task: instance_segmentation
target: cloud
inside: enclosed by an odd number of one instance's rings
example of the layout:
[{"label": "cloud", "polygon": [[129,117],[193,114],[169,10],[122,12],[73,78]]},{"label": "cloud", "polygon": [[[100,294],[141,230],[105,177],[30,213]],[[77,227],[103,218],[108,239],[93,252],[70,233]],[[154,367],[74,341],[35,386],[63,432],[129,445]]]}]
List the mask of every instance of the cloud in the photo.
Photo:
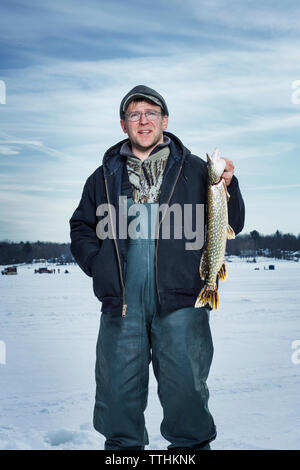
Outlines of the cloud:
[{"label": "cloud", "polygon": [[[40,142],[33,141],[17,140],[19,139],[12,140],[8,140],[2,139],[4,140],[0,140],[0,155],[19,155],[20,153],[20,149],[17,149],[16,146],[30,146],[42,148],[42,143]],[[11,145],[15,145],[12,148]]]},{"label": "cloud", "polygon": [[19,151],[12,147],[6,146],[1,144],[1,141],[0,144],[0,155],[16,155],[20,153]]},{"label": "cloud", "polygon": [[[166,0],[154,1],[150,3],[146,0],[140,0],[138,6],[135,1],[129,0],[125,3],[120,0],[104,0],[100,2],[93,0],[87,0],[83,8],[82,2],[75,0],[62,2],[58,0],[46,1],[42,3],[34,0],[20,0],[8,2],[2,13],[4,19],[1,33],[2,37],[11,37],[12,33],[10,25],[14,24],[15,39],[22,39],[22,35],[31,40],[52,35],[54,30],[57,37],[67,37],[71,34],[73,39],[78,32],[85,33],[91,36],[96,32],[98,37],[104,32],[111,32],[115,34],[124,34],[133,36],[142,35],[155,35],[159,33],[165,34],[169,29],[171,22],[177,35],[183,34],[192,34],[187,21],[182,22],[182,13],[186,13],[186,9],[180,2],[173,0],[174,7],[170,9],[170,3]],[[28,12],[25,17],[23,11]],[[43,18],[48,20],[42,22]],[[143,40],[148,38],[143,36]]]},{"label": "cloud", "polygon": [[283,3],[266,0],[264,2],[249,0],[245,0],[241,2],[238,0],[230,0],[225,3],[221,0],[203,0],[199,3],[192,0],[186,0],[185,7],[198,19],[206,22],[206,24],[215,24],[217,28],[224,27],[240,31],[262,32],[265,37],[267,32],[272,32],[277,35],[281,33],[288,33],[293,32],[298,35],[299,31],[300,9],[299,4],[293,0],[288,0]]},{"label": "cloud", "polygon": [[[34,149],[39,151],[39,152],[47,154],[48,156],[61,157],[61,156],[65,157],[64,153],[46,145],[41,141],[35,141],[20,139],[16,138],[12,140],[0,140],[0,154],[7,155],[11,155],[20,154],[21,151],[16,149],[15,147],[9,147],[8,144],[12,144],[17,145],[21,147],[26,147]],[[1,136],[1,131],[0,134]]]}]

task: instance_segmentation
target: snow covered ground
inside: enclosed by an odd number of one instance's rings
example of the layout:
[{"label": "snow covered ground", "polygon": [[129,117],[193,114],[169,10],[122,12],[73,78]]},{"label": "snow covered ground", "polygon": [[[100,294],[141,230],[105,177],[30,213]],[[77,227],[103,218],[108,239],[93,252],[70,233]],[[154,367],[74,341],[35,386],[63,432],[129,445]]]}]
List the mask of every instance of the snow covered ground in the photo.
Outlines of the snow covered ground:
[{"label": "snow covered ground", "polygon": [[[18,276],[0,276],[0,344],[2,348],[2,362],[0,358],[0,449],[103,449],[104,438],[93,429],[92,422],[95,389],[94,376],[95,350],[100,318],[100,306],[92,291],[92,280],[83,274],[76,265],[68,266],[69,274],[65,274],[63,265],[60,274],[34,274],[34,266],[20,266]],[[211,313],[211,326],[215,347],[214,358],[208,382],[210,393],[209,405],[217,427],[218,435],[211,449],[300,449],[300,364],[292,360],[292,343],[300,338],[300,263],[274,260],[276,270],[272,271],[262,269],[273,261],[261,257],[255,265],[234,259],[228,265],[229,277],[220,287],[220,310]],[[156,383],[151,369],[148,407],[146,411],[146,421],[150,442],[148,449],[166,449],[168,443],[161,437],[159,429],[163,414],[156,393]],[[4,363],[3,349],[4,345],[6,354]]]}]

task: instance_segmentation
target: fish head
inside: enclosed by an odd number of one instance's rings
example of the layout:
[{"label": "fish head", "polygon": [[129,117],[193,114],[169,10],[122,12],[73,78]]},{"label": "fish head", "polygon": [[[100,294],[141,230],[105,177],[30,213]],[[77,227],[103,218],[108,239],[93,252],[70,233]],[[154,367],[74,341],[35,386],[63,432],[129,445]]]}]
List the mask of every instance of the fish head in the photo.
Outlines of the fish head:
[{"label": "fish head", "polygon": [[224,171],[226,164],[225,159],[221,158],[220,154],[219,149],[215,149],[211,156],[210,157],[208,153],[207,155],[207,162],[208,172],[209,184],[217,184],[220,179]]}]

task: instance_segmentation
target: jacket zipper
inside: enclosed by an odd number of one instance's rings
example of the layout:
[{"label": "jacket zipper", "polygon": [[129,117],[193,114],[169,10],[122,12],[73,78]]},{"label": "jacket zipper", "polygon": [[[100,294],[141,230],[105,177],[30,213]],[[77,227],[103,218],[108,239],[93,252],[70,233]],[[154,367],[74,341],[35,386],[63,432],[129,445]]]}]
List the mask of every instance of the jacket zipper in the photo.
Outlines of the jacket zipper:
[{"label": "jacket zipper", "polygon": [[182,163],[179,170],[171,192],[167,202],[167,206],[165,211],[162,217],[160,222],[159,222],[156,234],[156,254],[155,258],[156,276],[156,286],[159,303],[161,303],[160,298],[160,296],[158,288],[158,271],[157,267],[158,249],[159,231],[161,223],[163,222],[165,216],[168,209],[169,203],[172,197],[178,180],[182,169],[183,167],[183,163]]},{"label": "jacket zipper", "polygon": [[122,288],[122,296],[123,300],[122,311],[122,317],[125,317],[126,315],[127,306],[125,298],[125,289],[123,277],[121,264],[118,246],[117,243],[113,225],[112,220],[110,208],[110,200],[108,191],[107,182],[106,178],[104,178],[105,182],[106,194],[107,195],[108,207],[109,217],[112,229],[113,238],[115,246],[117,256],[120,275],[121,284]]}]

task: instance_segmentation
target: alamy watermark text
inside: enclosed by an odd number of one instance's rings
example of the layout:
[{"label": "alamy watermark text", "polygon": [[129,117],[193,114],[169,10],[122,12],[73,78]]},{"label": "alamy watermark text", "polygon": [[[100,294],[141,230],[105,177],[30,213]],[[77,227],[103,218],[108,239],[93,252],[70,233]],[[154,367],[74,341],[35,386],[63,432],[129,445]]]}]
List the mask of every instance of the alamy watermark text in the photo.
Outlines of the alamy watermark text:
[{"label": "alamy watermark text", "polygon": [[292,103],[293,104],[297,105],[300,104],[300,80],[294,80],[292,83],[291,87],[296,90],[292,93],[291,99]]},{"label": "alamy watermark text", "polygon": [[6,345],[4,341],[0,340],[0,365],[5,365],[6,363]]},{"label": "alamy watermark text", "polygon": [[204,244],[204,224],[205,204],[185,204],[181,205],[177,203],[171,205],[154,203],[150,205],[150,212],[145,204],[135,203],[127,207],[127,196],[120,196],[118,216],[116,209],[113,204],[104,203],[97,207],[96,215],[99,219],[96,229],[96,232],[99,239],[103,240],[107,238],[132,239],[158,239],[161,232],[161,239],[181,239],[185,240],[185,250],[198,250],[202,248]]},{"label": "alamy watermark text", "polygon": [[2,80],[0,80],[0,104],[6,104],[6,85],[4,81]]},{"label": "alamy watermark text", "polygon": [[298,365],[300,364],[300,340],[294,340],[291,345],[292,349],[294,349],[296,350],[292,353],[291,360],[293,364]]}]

